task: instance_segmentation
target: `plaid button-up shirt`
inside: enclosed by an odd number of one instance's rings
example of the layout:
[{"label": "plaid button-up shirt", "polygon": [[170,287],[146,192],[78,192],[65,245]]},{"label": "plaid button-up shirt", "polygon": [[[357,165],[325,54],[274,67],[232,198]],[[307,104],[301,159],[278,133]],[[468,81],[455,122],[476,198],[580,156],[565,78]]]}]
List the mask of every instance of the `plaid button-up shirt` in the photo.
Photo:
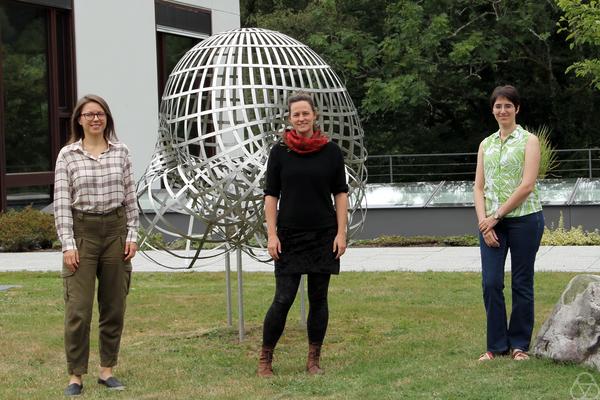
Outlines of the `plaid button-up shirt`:
[{"label": "plaid button-up shirt", "polygon": [[76,249],[73,231],[73,223],[72,208],[83,212],[103,214],[111,211],[121,206],[125,207],[127,223],[127,242],[136,242],[139,219],[133,174],[127,146],[121,143],[108,141],[108,148],[96,158],[83,149],[81,140],[62,148],[57,158],[55,173],[54,200],[54,213],[56,229],[64,251]]}]

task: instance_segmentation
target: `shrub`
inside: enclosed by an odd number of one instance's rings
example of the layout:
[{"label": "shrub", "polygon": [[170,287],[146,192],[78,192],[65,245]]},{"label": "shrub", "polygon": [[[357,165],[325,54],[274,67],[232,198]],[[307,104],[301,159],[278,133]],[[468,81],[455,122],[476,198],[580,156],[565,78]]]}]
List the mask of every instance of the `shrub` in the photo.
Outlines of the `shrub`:
[{"label": "shrub", "polygon": [[399,247],[422,246],[478,246],[478,240],[476,236],[470,235],[463,235],[461,236],[449,236],[445,237],[439,236],[382,236],[375,239],[361,240],[352,241],[351,245],[355,247]]},{"label": "shrub", "polygon": [[545,227],[541,244],[547,246],[564,246],[568,245],[572,246],[577,245],[600,245],[600,232],[597,230],[590,232],[583,230],[582,226],[573,227],[568,230],[564,229],[564,221],[562,212],[561,212],[558,223],[558,227],[554,229]]},{"label": "shrub", "polygon": [[[141,244],[140,250],[149,250],[156,249],[160,250],[164,249],[173,250],[184,250],[186,247],[186,240],[181,238],[170,241],[165,240],[163,234],[159,232],[155,232],[150,234],[141,226],[138,231],[138,244]],[[219,243],[205,242],[203,246],[204,250],[212,249],[218,246]],[[190,248],[194,250],[199,247],[197,242],[192,242]]]},{"label": "shrub", "polygon": [[540,167],[538,173],[538,178],[543,179],[547,178],[549,176],[553,175],[552,173],[559,165],[557,150],[551,145],[550,137],[551,129],[547,126],[543,125],[536,129],[525,127],[526,130],[534,134],[538,137],[540,145]]},{"label": "shrub", "polygon": [[53,244],[57,239],[53,216],[42,212],[29,206],[24,209],[19,211],[11,210],[0,214],[0,250],[10,252],[14,252],[52,248]]},{"label": "shrub", "polygon": [[144,228],[140,226],[138,230],[138,244],[141,244],[140,249],[143,250],[150,250],[153,248],[162,249],[167,247],[167,244],[164,239],[163,235],[159,232],[155,232],[149,235]]}]

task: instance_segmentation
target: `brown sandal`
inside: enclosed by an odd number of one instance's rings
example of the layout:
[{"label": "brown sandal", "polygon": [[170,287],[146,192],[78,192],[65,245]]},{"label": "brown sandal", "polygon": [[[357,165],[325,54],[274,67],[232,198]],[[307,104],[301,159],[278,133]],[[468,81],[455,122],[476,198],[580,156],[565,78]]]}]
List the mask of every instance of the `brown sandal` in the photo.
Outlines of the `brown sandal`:
[{"label": "brown sandal", "polygon": [[488,351],[484,353],[479,357],[478,361],[487,361],[495,359],[495,357],[493,353],[489,351]]},{"label": "brown sandal", "polygon": [[511,356],[513,360],[518,361],[525,361],[530,359],[529,355],[525,352],[519,349],[513,349]]}]

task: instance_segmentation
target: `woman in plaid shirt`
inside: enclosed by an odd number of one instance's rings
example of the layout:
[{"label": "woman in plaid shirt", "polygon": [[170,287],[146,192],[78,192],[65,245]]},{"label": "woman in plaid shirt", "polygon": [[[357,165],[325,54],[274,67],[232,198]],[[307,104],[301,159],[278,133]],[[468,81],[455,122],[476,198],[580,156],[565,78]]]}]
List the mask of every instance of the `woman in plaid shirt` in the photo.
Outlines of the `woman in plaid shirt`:
[{"label": "woman in plaid shirt", "polygon": [[100,367],[98,383],[113,389],[122,390],[125,386],[112,376],[112,368],[116,365],[123,326],[126,298],[129,288],[132,268],[131,261],[137,250],[137,230],[139,222],[134,180],[127,146],[117,141],[112,115],[105,100],[95,95],[87,95],[78,101],[71,118],[71,136],[67,145],[61,149],[56,162],[54,194],[54,212],[56,228],[63,250],[63,276],[65,307],[65,349],[70,380],[65,395],[78,395],[83,391],[82,377],[87,371],[89,352],[89,336],[96,279],[98,283]]}]

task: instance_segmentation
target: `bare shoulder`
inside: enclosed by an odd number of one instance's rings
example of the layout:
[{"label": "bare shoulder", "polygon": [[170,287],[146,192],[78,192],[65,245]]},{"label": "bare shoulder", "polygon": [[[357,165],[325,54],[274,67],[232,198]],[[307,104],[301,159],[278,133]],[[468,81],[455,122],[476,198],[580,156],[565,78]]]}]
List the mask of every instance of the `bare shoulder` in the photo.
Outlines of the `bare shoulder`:
[{"label": "bare shoulder", "polygon": [[528,140],[527,141],[527,145],[534,146],[539,146],[540,142],[538,137],[534,134],[529,132]]},{"label": "bare shoulder", "polygon": [[539,138],[535,134],[531,133],[530,132],[528,141],[538,142],[539,144]]}]

